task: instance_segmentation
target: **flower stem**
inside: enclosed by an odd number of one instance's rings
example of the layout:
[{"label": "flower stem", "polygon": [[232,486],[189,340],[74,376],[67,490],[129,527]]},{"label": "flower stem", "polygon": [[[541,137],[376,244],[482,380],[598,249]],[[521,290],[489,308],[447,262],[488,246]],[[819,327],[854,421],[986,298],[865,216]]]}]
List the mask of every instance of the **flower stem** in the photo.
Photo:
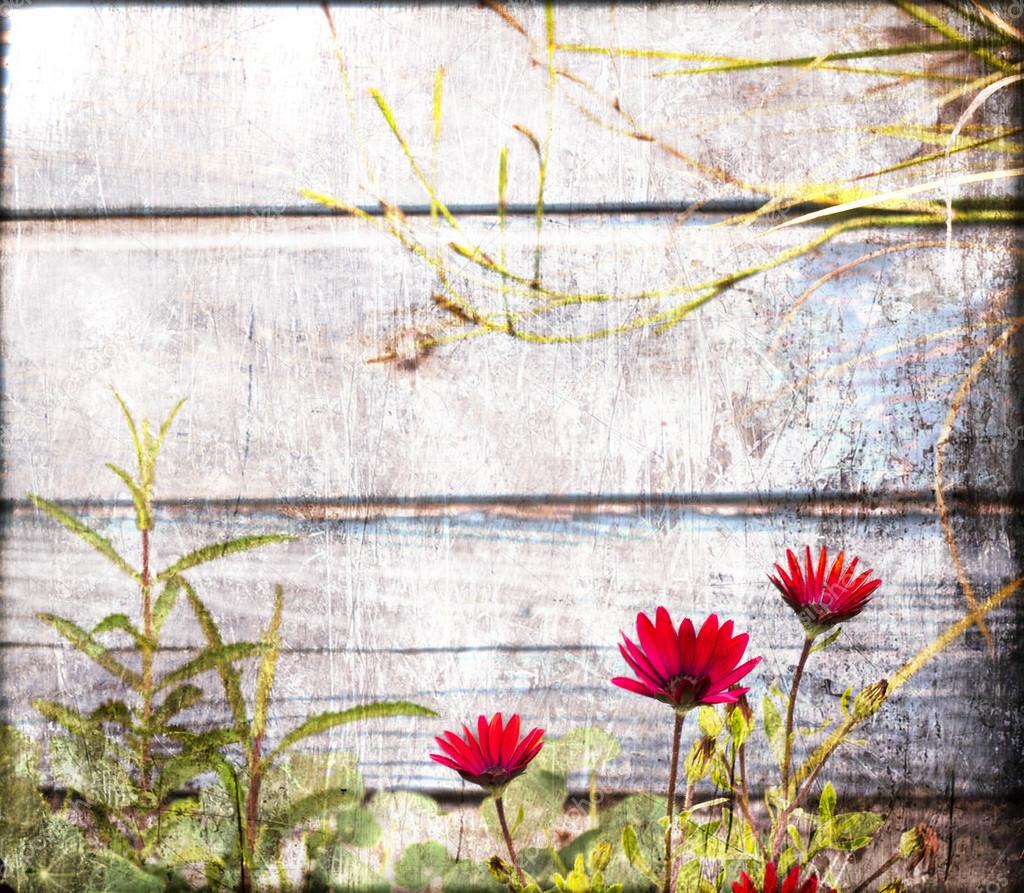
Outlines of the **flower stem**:
[{"label": "flower stem", "polygon": [[814,640],[812,636],[808,635],[805,640],[796,668],[788,701],[785,726],[784,752],[782,769],[781,788],[783,795],[788,798],[790,774],[792,761],[794,712],[799,687],[807,660],[810,654]]},{"label": "flower stem", "polygon": [[525,877],[523,872],[519,865],[505,813],[503,800],[500,796],[495,798],[495,806],[500,825],[510,857],[512,863],[515,868],[519,880],[521,885],[525,886]]},{"label": "flower stem", "polygon": [[681,736],[684,718],[684,714],[676,712],[674,725],[669,779],[667,793],[667,808],[668,822],[665,834],[665,879],[662,893],[671,893],[672,873],[672,843],[674,810]]},{"label": "flower stem", "polygon": [[[154,694],[153,667],[153,652],[148,644],[141,649],[142,687],[142,729],[139,746],[139,765],[140,785],[141,791],[147,791],[149,786],[150,738],[150,724]],[[151,592],[152,586],[150,571],[150,529],[142,529],[141,534],[141,553],[142,562],[140,584],[142,600],[143,635],[148,643],[152,642],[154,629]]]}]

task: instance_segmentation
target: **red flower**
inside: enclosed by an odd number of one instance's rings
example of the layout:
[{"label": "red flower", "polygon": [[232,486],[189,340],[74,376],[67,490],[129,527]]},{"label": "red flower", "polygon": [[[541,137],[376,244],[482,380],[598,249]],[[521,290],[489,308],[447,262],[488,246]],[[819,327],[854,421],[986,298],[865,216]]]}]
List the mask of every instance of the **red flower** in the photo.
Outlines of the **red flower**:
[{"label": "red flower", "polygon": [[[774,862],[767,862],[765,869],[763,885],[757,887],[745,870],[732,886],[733,893],[818,893],[819,883],[817,876],[810,876],[800,884],[800,865],[793,866],[779,887],[776,866]],[[833,888],[822,888],[821,893],[837,893]]]},{"label": "red flower", "polygon": [[853,578],[859,559],[855,558],[844,570],[844,552],[838,553],[826,577],[827,553],[825,547],[821,547],[816,568],[812,560],[810,546],[806,548],[805,568],[803,572],[794,553],[787,549],[789,571],[788,575],[779,564],[774,565],[779,577],[768,575],[785,601],[797,614],[810,636],[815,637],[829,628],[852,618],[863,610],[882,581],[876,578],[872,580],[870,569]]},{"label": "red flower", "polygon": [[431,754],[431,759],[456,771],[466,780],[490,790],[500,789],[524,771],[541,750],[543,729],[534,728],[520,740],[520,717],[515,713],[503,728],[502,713],[496,713],[489,722],[484,715],[479,716],[477,724],[478,733],[475,737],[465,724],[462,737],[451,731],[446,731],[443,736],[434,738],[444,754]]},{"label": "red flower", "polygon": [[732,636],[733,624],[731,620],[719,626],[718,615],[712,614],[706,619],[698,634],[689,618],[684,619],[676,630],[666,608],[658,607],[654,624],[643,612],[637,615],[638,648],[624,633],[620,651],[637,678],[617,677],[611,680],[613,684],[630,691],[665,702],[682,712],[704,704],[733,703],[747,692],[747,688],[730,688],[754,668],[762,660],[759,656],[738,666],[748,641],[747,634]]}]

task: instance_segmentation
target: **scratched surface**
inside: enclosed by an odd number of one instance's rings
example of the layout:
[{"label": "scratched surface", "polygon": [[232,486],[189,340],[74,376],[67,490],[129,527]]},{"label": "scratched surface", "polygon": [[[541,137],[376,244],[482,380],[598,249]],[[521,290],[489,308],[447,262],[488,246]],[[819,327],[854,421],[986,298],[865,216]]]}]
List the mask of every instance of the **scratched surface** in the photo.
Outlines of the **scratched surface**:
[{"label": "scratched surface", "polygon": [[[1019,574],[1020,525],[1011,496],[1020,489],[1019,338],[998,346],[1020,317],[1020,233],[1008,224],[937,226],[855,228],[733,286],[663,329],[636,321],[677,309],[700,283],[777,258],[821,236],[831,220],[786,228],[723,226],[728,207],[808,182],[856,177],[937,149],[912,127],[952,127],[967,101],[937,98],[989,70],[962,52],[857,63],[939,74],[944,80],[833,70],[821,58],[867,46],[937,38],[891,4],[751,4],[571,5],[556,10],[557,89],[549,107],[544,9],[513,5],[514,23],[474,7],[350,6],[333,10],[357,116],[352,126],[326,20],[318,6],[58,7],[38,3],[13,14],[0,232],[2,491],[7,513],[0,550],[0,715],[40,738],[48,734],[30,700],[58,696],[92,706],[110,693],[82,655],[62,647],[34,613],[47,609],[86,624],[135,604],[108,565],[29,508],[28,492],[67,501],[130,556],[138,549],[129,504],[102,462],[132,459],[109,386],[152,419],[183,394],[190,399],[164,450],[153,555],[162,564],[202,542],[269,530],[300,534],[298,541],[209,566],[192,577],[231,638],[252,639],[266,620],[273,583],[285,586],[284,655],[268,728],[273,739],[308,713],[381,697],[406,697],[438,709],[447,724],[499,705],[555,732],[596,722],[620,736],[625,750],[603,779],[617,793],[648,788],[664,775],[662,710],[607,684],[621,669],[614,641],[641,608],[730,615],[766,656],[754,692],[790,675],[800,644],[797,625],[764,578],[786,547],[820,541],[862,556],[887,580],[876,603],[809,669],[807,725],[838,712],[842,690],[884,677],[966,612],[965,594],[935,501],[936,482],[949,494],[949,524],[968,583],[984,598]],[[994,655],[974,629],[921,673],[865,728],[870,744],[841,754],[832,776],[851,795],[946,817],[946,838],[965,828],[950,890],[1006,878],[1015,824],[996,825],[1020,786],[1020,612],[1011,602],[990,616]],[[459,784],[427,759],[433,725],[389,722],[338,731],[309,745],[356,750],[371,785],[459,793]],[[381,223],[319,213],[301,187],[363,205],[402,205],[426,252],[446,253],[445,282],[480,313],[474,320],[450,310],[429,259],[403,250]],[[670,74],[691,54],[820,57],[815,65],[691,77]],[[455,236],[424,213],[431,201],[368,91],[377,88],[441,198],[460,213]],[[453,238],[522,272],[538,266],[547,290],[574,297],[555,306],[446,246]],[[952,153],[944,177],[1019,163],[1020,149],[1004,139],[985,154]],[[542,140],[552,120],[540,262],[533,214],[538,163],[526,131]],[[988,99],[974,137],[1016,123],[1012,90]],[[956,186],[956,198],[1013,197],[1015,180],[1000,178]],[[167,630],[168,661],[201,644],[200,631],[187,622]],[[432,146],[431,97],[438,65],[444,65],[443,136]],[[899,188],[927,177],[913,166],[868,181],[873,188]],[[508,147],[508,221],[497,220],[498,158]],[[215,720],[226,712],[212,679],[195,719]],[[480,324],[511,313],[516,331]],[[687,203],[708,200],[712,208],[680,216]],[[755,786],[771,769],[753,762]]]}]

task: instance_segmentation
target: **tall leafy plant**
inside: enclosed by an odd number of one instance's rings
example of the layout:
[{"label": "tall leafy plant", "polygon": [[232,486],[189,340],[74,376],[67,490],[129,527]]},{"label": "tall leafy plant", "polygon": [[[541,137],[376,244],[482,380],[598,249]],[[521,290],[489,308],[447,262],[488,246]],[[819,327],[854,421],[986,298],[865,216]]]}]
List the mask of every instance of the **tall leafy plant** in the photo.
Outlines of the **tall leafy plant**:
[{"label": "tall leafy plant", "polygon": [[[62,730],[48,742],[53,777],[85,806],[88,830],[100,844],[90,859],[96,889],[186,889],[183,867],[201,865],[209,889],[254,890],[259,873],[274,863],[286,833],[352,798],[344,772],[315,771],[304,785],[291,784],[296,766],[309,757],[292,749],[312,736],[345,723],[378,717],[435,715],[430,710],[407,702],[380,702],[311,715],[270,747],[266,735],[271,694],[282,644],[280,631],[284,605],[282,588],[276,587],[270,621],[258,641],[226,642],[216,620],[186,576],[189,570],[227,556],[295,538],[286,533],[255,534],[204,545],[157,569],[152,562],[157,462],[169,431],[185,400],[179,401],[154,432],[148,420],[137,421],[121,397],[114,392],[131,436],[137,467],[134,474],[115,464],[106,465],[130,493],[140,542],[136,561],[124,556],[107,537],[51,500],[30,494],[31,503],[106,558],[138,591],[137,613],[110,613],[89,629],[52,612],[36,615],[111,678],[111,697],[89,711],[73,703],[38,699],[34,708]],[[165,666],[162,632],[182,600],[197,621],[205,641],[200,650],[174,665]],[[231,718],[224,724],[197,723],[187,713],[205,698],[197,679],[211,672],[218,673]],[[239,661],[259,658],[250,710],[244,695]],[[28,863],[21,875],[25,889],[39,886],[39,870]],[[205,776],[220,781],[197,792],[189,784]]]}]

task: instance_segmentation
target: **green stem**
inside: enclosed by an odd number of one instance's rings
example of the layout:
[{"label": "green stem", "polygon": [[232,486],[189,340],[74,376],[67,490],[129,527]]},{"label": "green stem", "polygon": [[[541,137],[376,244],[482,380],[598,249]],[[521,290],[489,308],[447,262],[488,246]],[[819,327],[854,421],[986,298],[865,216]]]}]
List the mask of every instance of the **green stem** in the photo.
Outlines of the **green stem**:
[{"label": "green stem", "polygon": [[[142,731],[140,737],[139,770],[141,791],[147,791],[149,786],[150,734],[150,724],[154,694],[153,687],[153,654],[152,647],[142,647],[141,659],[142,673]],[[142,598],[143,635],[149,644],[153,640],[152,583],[150,573],[150,529],[142,529],[141,534],[142,568],[140,581]]]},{"label": "green stem", "polygon": [[787,707],[785,730],[784,752],[782,769],[781,788],[783,795],[788,798],[789,794],[789,783],[792,759],[794,710],[800,684],[806,663],[811,652],[814,640],[813,636],[807,635],[795,670]]},{"label": "green stem", "polygon": [[517,873],[518,878],[521,885],[525,886],[526,883],[524,874],[519,865],[505,813],[502,796],[495,797],[495,806],[500,825],[509,854],[512,863]]},{"label": "green stem", "polygon": [[668,822],[665,834],[665,878],[663,888],[663,893],[671,893],[672,871],[672,845],[674,810],[680,748],[681,735],[685,714],[676,712],[674,725],[669,779],[667,793],[667,808]]}]

